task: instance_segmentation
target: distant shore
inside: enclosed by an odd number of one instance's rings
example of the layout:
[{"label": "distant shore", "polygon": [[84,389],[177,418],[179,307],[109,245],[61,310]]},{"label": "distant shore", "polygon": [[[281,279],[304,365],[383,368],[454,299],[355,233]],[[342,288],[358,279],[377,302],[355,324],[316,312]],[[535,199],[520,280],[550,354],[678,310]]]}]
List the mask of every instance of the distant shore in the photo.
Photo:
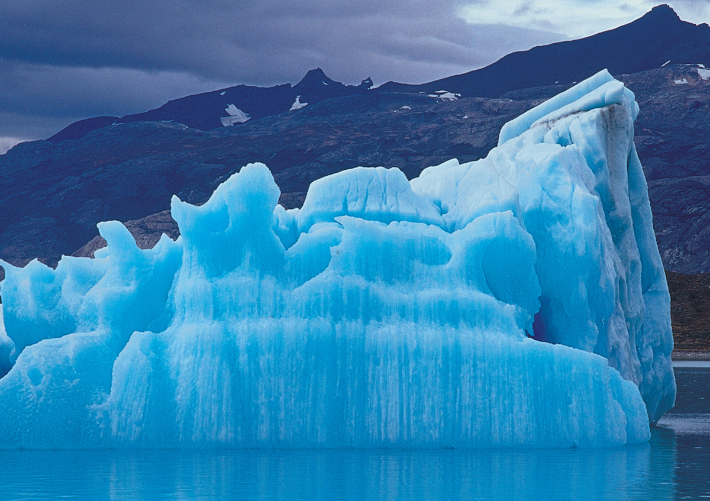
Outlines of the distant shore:
[{"label": "distant shore", "polygon": [[671,312],[673,336],[675,349],[671,357],[676,360],[710,360],[710,273],[696,274],[683,274],[666,271],[666,275],[671,299]]},{"label": "distant shore", "polygon": [[695,351],[677,350],[672,351],[672,360],[689,360],[706,361],[710,361],[710,351]]}]

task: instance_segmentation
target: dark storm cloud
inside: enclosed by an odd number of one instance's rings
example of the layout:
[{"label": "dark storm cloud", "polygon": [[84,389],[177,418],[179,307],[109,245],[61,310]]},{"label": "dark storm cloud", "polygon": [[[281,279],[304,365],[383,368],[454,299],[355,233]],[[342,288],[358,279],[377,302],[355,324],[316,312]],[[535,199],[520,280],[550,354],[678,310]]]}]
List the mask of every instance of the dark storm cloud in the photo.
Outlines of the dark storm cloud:
[{"label": "dark storm cloud", "polygon": [[[165,102],[165,96],[185,95],[195,89],[206,91],[226,86],[225,82],[203,80],[193,75],[170,72],[148,72],[130,69],[61,67],[0,61],[0,108],[6,112],[34,114],[38,116],[57,117],[91,113],[100,105],[106,115],[117,115],[141,111]],[[125,103],[130,103],[128,110]]]},{"label": "dark storm cloud", "polygon": [[[79,119],[101,115],[121,116],[158,107],[169,99],[228,86],[226,82],[205,80],[191,74],[170,72],[149,72],[130,69],[61,67],[0,60],[0,138],[9,136],[25,140],[49,137],[67,125]],[[5,150],[0,143],[0,155]]]},{"label": "dark storm cloud", "polygon": [[[394,79],[430,79],[431,75],[451,67],[471,69],[502,55],[524,37],[534,43],[546,42],[557,37],[518,29],[512,36],[490,36],[502,30],[494,26],[473,26],[456,17],[457,2],[428,2],[408,0],[398,2],[352,1],[216,1],[202,2],[185,0],[149,1],[68,0],[63,2],[26,0],[3,8],[0,35],[0,59],[58,66],[130,68],[148,70],[188,72],[205,78],[256,83],[279,83],[293,79],[315,64],[331,62],[352,81],[368,76],[366,64],[372,57],[405,58],[399,68],[388,68]],[[406,68],[409,61],[425,62],[441,67],[424,75]]]},{"label": "dark storm cloud", "polygon": [[[64,117],[67,123],[81,117],[109,114],[121,115],[156,107],[171,98],[238,83],[269,85],[288,82],[296,83],[309,68],[322,67],[331,78],[353,84],[369,76],[379,83],[389,80],[417,83],[463,72],[489,63],[511,51],[561,39],[560,35],[497,25],[470,24],[457,17],[460,1],[440,2],[404,0],[398,2],[337,0],[331,1],[241,0],[237,1],[157,0],[27,0],[1,3],[0,10],[0,113]],[[10,130],[0,115],[0,136],[28,137],[28,130]],[[489,3],[467,1],[467,5]]]}]

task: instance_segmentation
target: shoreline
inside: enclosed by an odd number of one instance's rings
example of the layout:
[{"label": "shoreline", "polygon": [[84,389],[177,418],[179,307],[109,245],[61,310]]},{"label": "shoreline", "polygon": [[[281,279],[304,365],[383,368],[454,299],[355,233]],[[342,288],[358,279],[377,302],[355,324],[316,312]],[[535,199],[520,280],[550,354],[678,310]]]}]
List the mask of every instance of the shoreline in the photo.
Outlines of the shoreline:
[{"label": "shoreline", "polygon": [[672,361],[681,360],[706,361],[710,361],[710,351],[700,351],[678,350],[673,350],[671,357]]}]

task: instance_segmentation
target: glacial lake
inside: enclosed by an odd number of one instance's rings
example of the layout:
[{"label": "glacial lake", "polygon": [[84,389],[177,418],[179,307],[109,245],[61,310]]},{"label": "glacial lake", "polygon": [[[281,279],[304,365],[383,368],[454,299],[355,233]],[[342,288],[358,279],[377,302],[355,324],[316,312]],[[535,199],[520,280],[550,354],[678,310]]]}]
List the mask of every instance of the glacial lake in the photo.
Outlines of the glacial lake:
[{"label": "glacial lake", "polygon": [[676,406],[652,431],[652,438],[648,444],[612,449],[590,450],[475,450],[400,451],[382,450],[286,451],[24,451],[0,451],[0,500],[66,499],[93,500],[329,500],[508,500],[570,500],[574,499],[635,500],[710,499],[710,362],[677,362],[675,370],[679,390]]}]

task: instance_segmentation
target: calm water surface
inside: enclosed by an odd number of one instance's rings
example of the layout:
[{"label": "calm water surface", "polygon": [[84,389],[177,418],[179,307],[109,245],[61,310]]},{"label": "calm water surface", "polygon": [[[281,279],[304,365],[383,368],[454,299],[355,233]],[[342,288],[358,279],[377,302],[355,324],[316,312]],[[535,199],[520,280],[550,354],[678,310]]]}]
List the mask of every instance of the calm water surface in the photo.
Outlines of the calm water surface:
[{"label": "calm water surface", "polygon": [[648,444],[603,450],[385,451],[280,451],[209,452],[143,451],[16,451],[0,452],[0,500],[56,499],[109,500],[277,500],[288,499],[314,501],[379,499],[388,500],[525,499],[548,500],[598,499],[621,500],[710,499],[710,363],[684,363],[675,367],[679,391],[676,408],[662,419]]}]

